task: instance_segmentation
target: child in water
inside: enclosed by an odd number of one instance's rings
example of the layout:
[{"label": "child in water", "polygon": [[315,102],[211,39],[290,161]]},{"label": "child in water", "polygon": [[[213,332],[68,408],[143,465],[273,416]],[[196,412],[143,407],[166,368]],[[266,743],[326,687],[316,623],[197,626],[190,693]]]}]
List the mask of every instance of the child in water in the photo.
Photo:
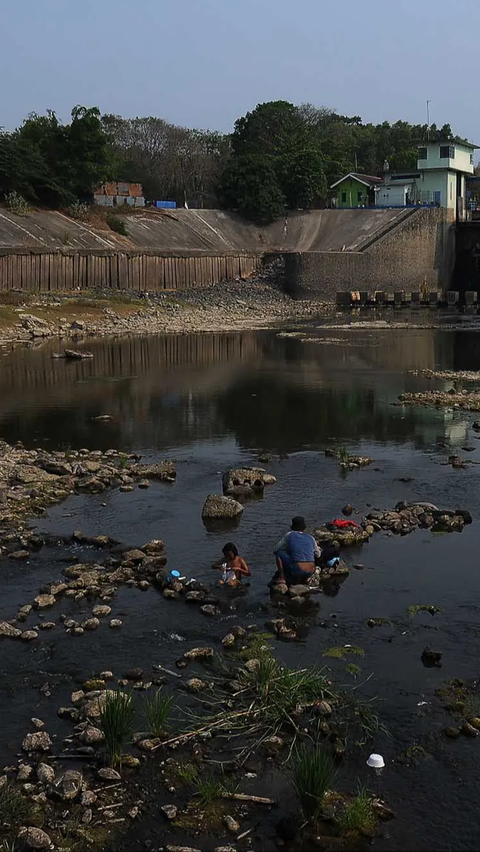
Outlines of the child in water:
[{"label": "child in water", "polygon": [[224,558],[211,567],[222,569],[222,576],[219,582],[220,585],[237,586],[241,584],[243,576],[250,577],[251,572],[247,564],[238,554],[238,550],[235,544],[229,541],[222,549]]}]

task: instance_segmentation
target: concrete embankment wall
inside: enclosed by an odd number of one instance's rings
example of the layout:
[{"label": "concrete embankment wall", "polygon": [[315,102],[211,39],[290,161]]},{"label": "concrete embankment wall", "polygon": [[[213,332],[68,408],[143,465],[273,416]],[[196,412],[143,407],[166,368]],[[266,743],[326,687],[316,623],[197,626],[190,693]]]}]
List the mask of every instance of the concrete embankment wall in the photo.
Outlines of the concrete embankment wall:
[{"label": "concrete embankment wall", "polygon": [[443,209],[334,210],[296,211],[264,229],[243,221],[237,214],[214,210],[142,211],[125,218],[128,236],[122,236],[108,228],[105,219],[95,213],[88,223],[77,222],[59,212],[37,211],[19,217],[3,209],[0,213],[0,290],[23,289],[33,292],[107,287],[137,291],[151,291],[206,286],[227,279],[251,277],[260,269],[264,260],[285,255],[288,290],[295,295],[315,295],[324,300],[334,300],[340,291],[419,290],[423,285],[435,290],[448,287],[453,261],[451,222]]},{"label": "concrete embankment wall", "polygon": [[452,218],[447,210],[434,208],[415,210],[364,246],[363,250],[338,252],[292,252],[286,256],[286,272],[287,288],[292,295],[303,296],[317,295],[326,300],[335,300],[337,294],[346,291],[363,291],[371,294],[376,291],[395,292],[418,292],[425,287],[431,290],[445,290],[449,288],[454,262],[454,231]]}]

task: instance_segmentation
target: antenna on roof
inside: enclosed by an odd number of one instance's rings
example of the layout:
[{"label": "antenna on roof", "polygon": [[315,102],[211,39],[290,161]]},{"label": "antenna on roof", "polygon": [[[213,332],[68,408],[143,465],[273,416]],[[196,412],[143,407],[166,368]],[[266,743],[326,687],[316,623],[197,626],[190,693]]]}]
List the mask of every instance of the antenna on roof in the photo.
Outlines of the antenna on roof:
[{"label": "antenna on roof", "polygon": [[429,106],[431,102],[430,100],[427,100],[426,103],[427,124],[427,141],[429,141],[430,120],[430,115]]}]

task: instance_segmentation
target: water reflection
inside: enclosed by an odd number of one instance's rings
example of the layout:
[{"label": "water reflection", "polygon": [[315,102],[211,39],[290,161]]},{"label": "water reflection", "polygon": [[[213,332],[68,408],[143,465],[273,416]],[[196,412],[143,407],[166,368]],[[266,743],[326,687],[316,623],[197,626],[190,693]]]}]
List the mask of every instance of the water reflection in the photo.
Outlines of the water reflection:
[{"label": "water reflection", "polygon": [[[445,437],[461,440],[466,430],[458,418],[451,433],[451,414],[429,410],[396,408],[391,404],[402,390],[424,387],[425,381],[408,375],[409,370],[421,368],[480,368],[480,336],[474,330],[449,331],[444,328],[360,330],[356,332],[310,326],[304,335],[320,342],[303,343],[297,338],[280,337],[276,331],[216,335],[162,336],[95,342],[89,347],[95,353],[92,361],[70,363],[50,358],[58,343],[39,349],[16,350],[3,360],[0,375],[0,433],[5,439],[59,446],[167,448],[201,440],[232,437],[243,447],[267,447],[281,451],[320,446],[331,437],[347,441],[362,439],[402,442],[412,439],[418,447]],[[110,423],[93,422],[99,414],[113,415]]]}]

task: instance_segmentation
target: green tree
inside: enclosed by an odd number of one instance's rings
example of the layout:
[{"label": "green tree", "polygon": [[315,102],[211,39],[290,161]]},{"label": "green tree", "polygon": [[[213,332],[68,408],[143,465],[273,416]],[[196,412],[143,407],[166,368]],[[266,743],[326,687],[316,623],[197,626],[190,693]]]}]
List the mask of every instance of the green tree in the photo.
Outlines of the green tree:
[{"label": "green tree", "polygon": [[227,208],[237,210],[247,218],[259,224],[267,224],[282,215],[285,209],[285,199],[278,183],[274,165],[271,157],[244,154],[238,157],[232,157],[223,173],[219,187],[219,195],[222,202]]},{"label": "green tree", "polygon": [[285,101],[276,101],[258,105],[255,109],[236,121],[231,139],[232,155],[221,181],[221,196],[226,204],[237,208],[254,221],[268,222],[282,214],[285,206],[289,208],[310,207],[324,197],[326,186],[323,152],[317,135],[301,109]]}]

